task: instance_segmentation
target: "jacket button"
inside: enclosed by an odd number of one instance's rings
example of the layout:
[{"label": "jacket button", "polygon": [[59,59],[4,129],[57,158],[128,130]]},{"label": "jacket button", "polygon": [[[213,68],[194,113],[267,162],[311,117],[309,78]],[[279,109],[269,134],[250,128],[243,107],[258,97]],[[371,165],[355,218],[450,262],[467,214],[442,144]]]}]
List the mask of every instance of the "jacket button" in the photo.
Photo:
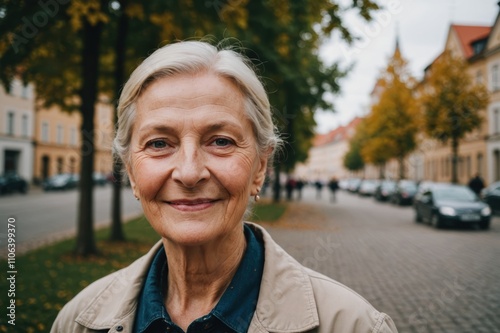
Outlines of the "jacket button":
[{"label": "jacket button", "polygon": [[120,326],[116,326],[115,330],[116,328],[116,331],[120,332],[123,331],[123,326],[119,325]]}]

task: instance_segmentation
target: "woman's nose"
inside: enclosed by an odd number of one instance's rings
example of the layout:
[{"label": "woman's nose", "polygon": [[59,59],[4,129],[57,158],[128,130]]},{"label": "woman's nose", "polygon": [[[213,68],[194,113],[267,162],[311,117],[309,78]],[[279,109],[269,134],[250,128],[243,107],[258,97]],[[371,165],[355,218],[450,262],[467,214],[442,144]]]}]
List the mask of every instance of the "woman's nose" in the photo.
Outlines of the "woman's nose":
[{"label": "woman's nose", "polygon": [[207,180],[211,175],[206,167],[206,163],[204,155],[200,148],[195,144],[187,143],[181,145],[180,149],[176,153],[175,166],[172,175],[173,180],[180,183],[187,188],[192,188]]}]

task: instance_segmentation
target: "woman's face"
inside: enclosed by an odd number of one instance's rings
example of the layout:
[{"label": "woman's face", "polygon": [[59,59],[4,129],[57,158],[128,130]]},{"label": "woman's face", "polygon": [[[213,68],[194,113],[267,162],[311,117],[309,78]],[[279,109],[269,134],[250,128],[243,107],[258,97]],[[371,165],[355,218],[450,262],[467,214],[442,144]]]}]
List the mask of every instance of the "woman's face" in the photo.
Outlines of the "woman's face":
[{"label": "woman's face", "polygon": [[140,198],[146,216],[153,227],[161,236],[175,243],[185,245],[198,245],[220,240],[234,232],[241,232],[241,221],[250,196],[255,195],[264,178],[267,156],[259,156],[250,120],[245,116],[243,95],[235,84],[228,79],[206,73],[197,75],[181,75],[159,79],[148,86],[138,99],[136,119],[132,129],[130,162],[127,167],[135,195]]}]

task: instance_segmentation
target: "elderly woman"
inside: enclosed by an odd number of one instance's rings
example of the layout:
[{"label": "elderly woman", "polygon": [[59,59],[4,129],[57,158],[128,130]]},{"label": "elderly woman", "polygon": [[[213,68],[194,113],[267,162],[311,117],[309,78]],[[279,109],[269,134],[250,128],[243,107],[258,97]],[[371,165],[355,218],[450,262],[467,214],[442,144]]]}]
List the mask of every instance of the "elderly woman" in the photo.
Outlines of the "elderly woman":
[{"label": "elderly woman", "polygon": [[280,248],[263,228],[243,221],[249,202],[258,200],[268,163],[281,142],[272,121],[269,102],[263,86],[246,59],[231,50],[220,50],[206,43],[190,41],[168,45],[156,51],[135,70],[126,84],[120,97],[118,130],[115,140],[115,150],[124,162],[136,198],[140,200],[146,217],[161,239],[146,255],[127,267],[91,284],[61,310],[52,328],[52,332],[314,332],[395,332],[396,328],[388,316],[377,311],[359,295],[335,281],[302,266]]}]

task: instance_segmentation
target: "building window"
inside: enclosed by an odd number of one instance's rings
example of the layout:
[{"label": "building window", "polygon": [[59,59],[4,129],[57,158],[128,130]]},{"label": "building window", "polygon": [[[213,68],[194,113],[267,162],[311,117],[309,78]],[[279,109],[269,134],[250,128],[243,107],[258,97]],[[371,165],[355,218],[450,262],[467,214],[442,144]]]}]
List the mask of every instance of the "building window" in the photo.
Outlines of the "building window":
[{"label": "building window", "polygon": [[70,145],[75,146],[76,146],[77,142],[76,141],[76,128],[72,127],[70,130]]},{"label": "building window", "polygon": [[481,153],[480,152],[477,156],[477,174],[479,174],[480,176],[484,173],[482,173],[483,163],[483,157]]},{"label": "building window", "polygon": [[29,127],[28,120],[28,115],[24,114],[22,117],[22,134],[24,137],[28,137],[28,129],[29,131],[28,125]]},{"label": "building window", "polygon": [[29,86],[23,84],[21,88],[21,97],[24,99],[28,99],[29,97]]},{"label": "building window", "polygon": [[500,89],[500,83],[499,68],[498,64],[496,64],[492,66],[492,90],[495,91]]},{"label": "building window", "polygon": [[49,124],[47,122],[43,122],[42,124],[41,135],[41,140],[44,142],[48,142],[49,140]]},{"label": "building window", "polygon": [[476,84],[481,85],[479,84],[483,84],[483,78],[482,71],[479,70],[476,75]]},{"label": "building window", "polygon": [[15,115],[13,111],[7,113],[7,135],[14,135],[14,124],[15,126],[14,119]]},{"label": "building window", "polygon": [[57,144],[62,144],[63,142],[63,127],[62,125],[58,125],[57,128]]},{"label": "building window", "polygon": [[493,126],[494,124],[493,134],[499,134],[500,132],[500,113],[499,109],[495,109],[493,112]]},{"label": "building window", "polygon": [[467,156],[467,160],[466,158],[467,164],[467,177],[470,178],[471,178],[472,174],[471,160],[471,156]]},{"label": "building window", "polygon": [[62,174],[63,172],[64,161],[62,157],[58,157],[57,160],[57,172],[58,174]]}]

